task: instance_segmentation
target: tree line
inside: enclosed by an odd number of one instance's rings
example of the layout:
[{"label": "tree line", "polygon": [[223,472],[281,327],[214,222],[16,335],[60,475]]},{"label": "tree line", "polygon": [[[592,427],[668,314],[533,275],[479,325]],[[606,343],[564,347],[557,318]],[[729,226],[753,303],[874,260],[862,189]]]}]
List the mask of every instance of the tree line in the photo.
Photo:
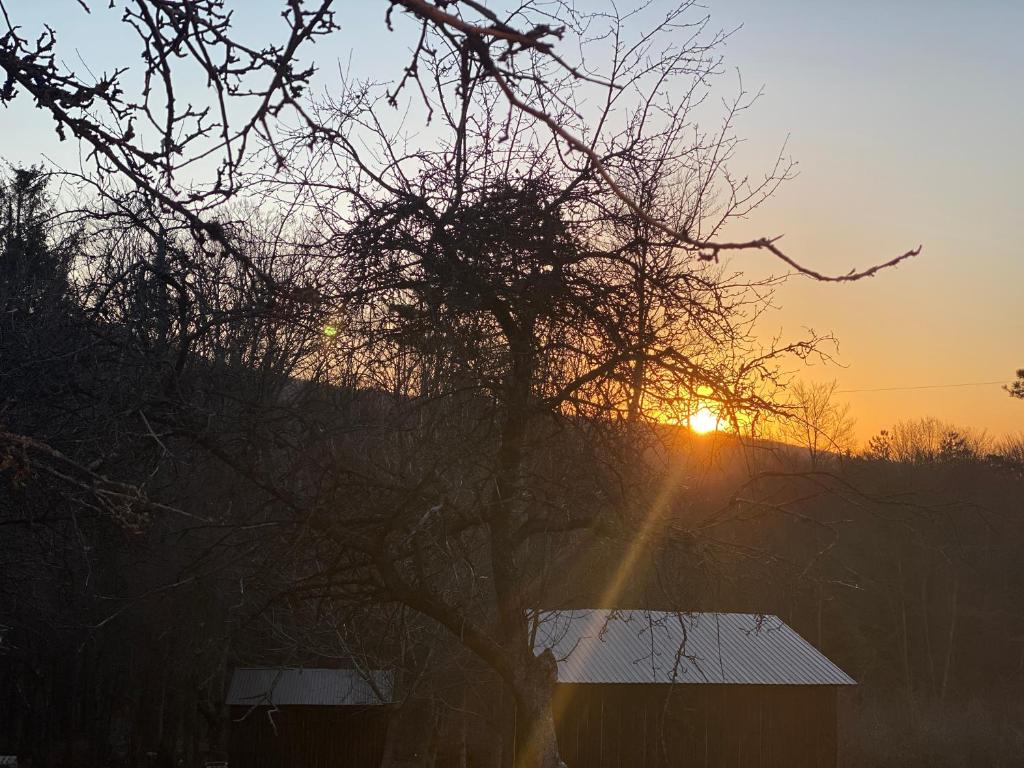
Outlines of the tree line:
[{"label": "tree line", "polygon": [[[444,766],[465,759],[497,765],[512,750],[506,715],[515,695],[472,644],[456,641],[428,611],[461,611],[480,624],[502,621],[491,596],[495,551],[480,530],[489,518],[504,409],[484,385],[502,386],[513,368],[463,294],[448,327],[424,322],[429,305],[391,304],[388,328],[351,346],[359,321],[305,302],[283,303],[217,253],[210,256],[162,222],[146,232],[111,228],[55,207],[41,170],[14,172],[3,187],[3,430],[21,439],[2,453],[4,749],[33,756],[38,764],[170,764],[222,753],[228,721],[222,705],[229,669],[244,664],[385,664],[402,670],[411,683],[389,746],[391,757]],[[727,436],[698,437],[662,421],[636,422],[635,368],[627,365],[611,387],[626,394],[612,419],[592,400],[577,399],[575,410],[530,416],[515,493],[512,583],[527,619],[535,606],[612,605],[779,613],[862,683],[849,706],[851,753],[871,765],[903,727],[901,764],[960,764],[1014,754],[1019,675],[1017,585],[1021,464],[1010,451],[965,450],[938,421],[896,428],[887,453],[875,446],[860,455]],[[307,265],[304,257],[266,251],[262,268],[285,279]],[[627,562],[637,564],[613,594],[606,563]],[[809,410],[793,427],[806,436]],[[561,356],[564,333],[549,345]],[[530,283],[525,307],[539,300]]]}]

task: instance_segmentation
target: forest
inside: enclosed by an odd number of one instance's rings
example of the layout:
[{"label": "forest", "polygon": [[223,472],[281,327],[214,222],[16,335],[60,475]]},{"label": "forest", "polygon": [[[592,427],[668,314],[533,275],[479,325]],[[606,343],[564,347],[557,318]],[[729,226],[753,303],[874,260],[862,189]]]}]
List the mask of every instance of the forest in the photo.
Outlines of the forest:
[{"label": "forest", "polygon": [[[3,479],[3,744],[51,765],[145,764],[177,765],[224,748],[223,689],[231,667],[256,663],[315,666],[345,653],[389,662],[429,681],[410,693],[409,710],[457,729],[466,711],[500,740],[500,703],[481,682],[493,673],[388,594],[388,584],[346,546],[345,537],[375,523],[353,517],[406,508],[418,537],[404,567],[468,611],[479,610],[475,569],[490,567],[460,510],[464,468],[494,449],[488,429],[492,405],[471,394],[440,402],[397,389],[346,384],[357,376],[319,319],[282,311],[277,324],[251,322],[267,297],[219,260],[159,262],[174,244],[140,236],[109,239],[76,225],[56,232],[47,175],[28,168],[14,173],[3,186]],[[570,426],[549,426],[530,441],[522,493],[551,507],[551,514],[521,520],[531,593],[548,606],[599,605],[777,613],[839,663],[861,684],[842,704],[845,765],[874,765],[899,742],[898,765],[1000,764],[1024,748],[1017,728],[1024,682],[1024,614],[1017,599],[1024,582],[1019,550],[1024,464],[1019,442],[993,446],[934,422],[905,423],[874,438],[863,451],[815,450],[812,442],[743,439],[725,432],[700,435],[675,425],[590,424],[582,416]],[[636,541],[621,532],[643,530],[636,565],[618,594],[608,595],[606,562],[622,562]],[[459,743],[421,748],[432,764],[455,765]],[[199,331],[204,304],[222,312],[216,331]],[[175,294],[174,284],[196,285],[188,303]],[[660,510],[652,527],[636,523],[654,505]],[[295,269],[268,257],[266,269]]]}]

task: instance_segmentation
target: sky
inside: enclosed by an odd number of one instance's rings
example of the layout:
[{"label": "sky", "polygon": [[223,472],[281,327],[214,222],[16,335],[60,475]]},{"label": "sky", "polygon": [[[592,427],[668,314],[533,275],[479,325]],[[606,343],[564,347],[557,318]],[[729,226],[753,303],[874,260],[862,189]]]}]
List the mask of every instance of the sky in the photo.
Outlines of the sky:
[{"label": "sky", "polygon": [[[854,284],[825,284],[806,279],[791,279],[776,295],[780,309],[768,316],[762,333],[799,336],[804,328],[833,333],[840,341],[836,365],[797,370],[799,377],[814,381],[837,381],[856,418],[861,441],[899,420],[930,416],[998,436],[1024,432],[1024,402],[1011,400],[998,384],[944,387],[979,382],[1008,382],[1024,363],[1024,265],[1019,227],[1024,218],[1018,186],[1024,177],[1024,99],[1024,49],[1017,38],[1024,25],[1024,1],[962,3],[897,0],[852,3],[835,0],[709,0],[705,4],[715,26],[736,30],[723,47],[727,67],[739,69],[749,90],[763,85],[765,95],[738,125],[745,142],[739,158],[753,174],[770,162],[784,141],[800,173],[730,235],[782,235],[786,251],[821,272],[841,273],[888,259],[920,244],[923,254],[898,268]],[[399,76],[408,39],[385,30],[382,0],[349,0],[342,15],[343,29],[318,55],[328,77],[337,59],[357,73],[382,80]],[[72,30],[75,57],[97,71],[110,68],[125,53],[101,12],[85,18],[74,0],[12,0],[7,9],[29,26],[47,17]],[[65,166],[76,164],[76,148],[59,144],[49,123],[23,98],[0,114],[0,156],[11,162],[32,163],[46,156]],[[240,21],[256,32],[273,22],[277,2],[250,0],[241,6]],[[766,256],[749,253],[732,262],[756,275],[780,271]],[[602,0],[578,3],[598,7]]]},{"label": "sky", "polygon": [[[782,233],[787,251],[821,271],[837,273],[883,260],[921,244],[922,255],[897,269],[855,284],[831,285],[803,279],[790,281],[779,293],[778,327],[790,330],[805,327],[836,333],[843,367],[808,371],[807,379],[837,380],[842,391],[1006,380],[1024,364],[1024,262],[1017,226],[1024,218],[1018,184],[1024,176],[1024,104],[1019,95],[1024,76],[1024,51],[1015,32],[1024,26],[1024,2],[825,2],[712,0],[709,11],[724,27],[743,26],[727,43],[726,58],[752,84],[764,84],[765,96],[740,127],[752,154],[771,151],[785,137],[801,172],[749,221],[750,231]],[[931,416],[998,435],[1024,431],[1024,402],[1011,400],[999,385],[846,393],[863,440],[895,420]]]}]

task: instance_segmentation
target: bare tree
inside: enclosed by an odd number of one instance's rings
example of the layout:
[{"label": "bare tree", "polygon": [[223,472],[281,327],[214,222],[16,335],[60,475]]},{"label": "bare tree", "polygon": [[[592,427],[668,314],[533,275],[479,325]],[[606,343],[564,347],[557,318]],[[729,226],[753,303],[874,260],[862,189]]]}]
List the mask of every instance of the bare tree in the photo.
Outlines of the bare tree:
[{"label": "bare tree", "polygon": [[[555,601],[559,554],[581,537],[606,536],[629,542],[650,535],[649,503],[665,508],[674,492],[641,489],[625,478],[621,454],[644,455],[646,429],[698,397],[712,397],[734,423],[742,413],[774,410],[784,360],[816,354],[817,338],[766,348],[751,333],[774,283],[751,283],[698,255],[704,246],[667,235],[622,198],[588,156],[565,157],[561,140],[504,114],[504,89],[488,76],[489,69],[451,47],[430,57],[439,126],[431,146],[410,146],[386,127],[371,90],[321,104],[314,113],[323,130],[300,129],[275,145],[285,164],[258,181],[295,212],[296,251],[329,256],[341,281],[338,293],[317,298],[336,315],[329,336],[362,399],[364,430],[305,448],[310,525],[323,534],[322,568],[297,560],[291,591],[343,603],[397,602],[431,618],[480,658],[507,687],[517,705],[517,766],[559,765],[551,701],[557,671],[551,652],[534,648],[533,626],[538,610]],[[693,134],[688,127],[717,63],[698,42],[651,63],[651,43],[632,48],[613,24],[611,65],[632,90],[632,101],[620,103],[614,92],[598,111],[593,147],[659,217],[707,237],[764,200],[788,171],[783,162],[754,184],[729,172],[733,118],[747,100],[742,93],[717,130]],[[613,604],[629,572],[611,574],[598,599]],[[559,106],[560,126],[581,118]]]},{"label": "bare tree", "polygon": [[996,456],[1013,466],[1020,468],[1024,468],[1024,434],[1016,433],[1005,437],[997,442],[995,446],[995,450]]},{"label": "bare tree", "polygon": [[[235,28],[232,11],[224,0],[183,3],[172,0],[130,0],[107,8],[79,0],[78,12],[115,14],[139,43],[138,56],[100,77],[82,76],[63,64],[56,23],[34,33],[21,28],[6,3],[0,5],[6,30],[0,37],[0,67],[5,75],[0,100],[6,104],[22,93],[51,116],[60,139],[74,138],[84,143],[99,179],[122,178],[188,222],[197,237],[212,239],[245,263],[246,258],[208,211],[239,192],[242,170],[255,144],[268,145],[278,164],[284,159],[275,149],[281,120],[291,118],[318,136],[332,133],[310,110],[306,98],[316,67],[303,61],[313,43],[340,30],[345,22],[332,0],[283,2],[281,29],[283,42],[248,41]],[[669,8],[654,26],[629,37],[622,33],[641,15],[578,11],[569,3],[526,2],[507,11],[476,0],[459,0],[439,6],[422,0],[378,0],[389,30],[396,10],[413,22],[417,32],[408,64],[388,97],[392,104],[413,85],[432,114],[444,83],[426,75],[438,61],[461,62],[479,80],[495,84],[506,107],[506,123],[525,119],[544,127],[566,153],[578,155],[623,203],[645,223],[710,260],[730,251],[764,250],[797,271],[822,280],[857,280],[918,254],[917,248],[867,269],[833,277],[819,273],[785,254],[774,236],[736,243],[705,237],[682,222],[663,221],[632,194],[599,144],[601,133],[566,117],[577,114],[570,85],[585,83],[595,87],[598,99],[617,107],[642,76],[708,64],[703,57],[722,36],[712,36],[711,45],[696,42],[708,23],[707,17],[688,18],[696,3],[687,0]],[[205,98],[181,96],[181,78],[198,72],[210,85]],[[204,182],[192,170],[201,162],[208,164],[217,158],[214,177]],[[658,33],[670,30],[685,42],[666,46]],[[138,89],[132,89],[127,76],[137,62],[141,65]],[[611,66],[594,67],[610,47],[616,51]],[[575,48],[579,52],[571,62],[560,51]]]},{"label": "bare tree", "polygon": [[[730,242],[724,227],[762,203],[790,173],[782,157],[760,178],[734,174],[735,118],[751,101],[742,88],[713,129],[693,128],[721,64],[707,18],[686,1],[643,30],[632,14],[579,14],[569,4],[529,2],[504,15],[475,0],[437,5],[417,0],[381,1],[381,10],[400,11],[419,31],[403,78],[389,90],[348,80],[336,100],[318,103],[305,97],[314,69],[299,63],[310,43],[339,29],[332,2],[285,4],[281,45],[242,43],[223,1],[134,0],[121,9],[141,44],[143,90],[126,99],[124,70],[89,81],[64,68],[52,29],[39,37],[23,34],[1,2],[7,30],[0,39],[4,102],[25,93],[52,116],[59,133],[84,141],[96,170],[90,181],[106,206],[100,218],[157,243],[155,254],[109,252],[91,274],[86,307],[157,357],[165,395],[145,404],[154,442],[184,437],[251,485],[278,537],[258,550],[272,566],[255,595],[355,609],[397,604],[430,618],[481,659],[511,692],[518,710],[517,766],[559,766],[551,703],[557,668],[550,650],[535,654],[533,628],[538,609],[555,600],[559,555],[584,535],[643,541],[678,494],[673,475],[644,490],[629,480],[619,461],[631,448],[642,457],[658,419],[710,396],[734,424],[742,413],[776,410],[785,359],[816,354],[817,338],[764,347],[752,333],[774,282],[748,283],[724,261],[732,252],[765,251],[789,268],[821,280],[858,280],[916,255],[918,248],[861,271],[828,277],[787,256],[773,236]],[[381,116],[414,86],[431,125],[421,145]],[[281,219],[263,244],[224,204],[244,191]],[[182,67],[197,68],[211,84],[207,106],[180,103],[175,86]],[[233,379],[202,376],[210,364],[259,375],[238,393]],[[631,561],[627,559],[599,596],[613,604]],[[190,175],[192,167],[217,156],[217,172],[205,185]],[[181,374],[194,364],[206,389]],[[560,49],[580,49],[571,63]]]},{"label": "bare tree", "polygon": [[982,458],[987,454],[991,445],[991,438],[985,433],[952,425],[934,417],[897,422],[891,429],[882,431],[870,440],[867,453],[869,457],[898,462],[923,463]]},{"label": "bare tree", "polygon": [[812,466],[815,470],[827,455],[845,456],[851,453],[855,446],[855,421],[851,414],[849,404],[837,402],[835,396],[838,386],[836,382],[806,383],[798,380],[790,386],[789,390],[792,407],[786,418],[781,421],[781,436],[783,440],[806,450]]}]

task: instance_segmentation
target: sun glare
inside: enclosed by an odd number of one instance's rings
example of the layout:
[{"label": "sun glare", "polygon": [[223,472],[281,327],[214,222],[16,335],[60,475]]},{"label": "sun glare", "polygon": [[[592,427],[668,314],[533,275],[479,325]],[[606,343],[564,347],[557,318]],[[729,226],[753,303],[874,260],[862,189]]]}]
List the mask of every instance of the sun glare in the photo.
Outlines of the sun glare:
[{"label": "sun glare", "polygon": [[688,417],[688,425],[690,430],[698,434],[705,434],[717,430],[720,424],[720,418],[706,406],[703,406]]}]

